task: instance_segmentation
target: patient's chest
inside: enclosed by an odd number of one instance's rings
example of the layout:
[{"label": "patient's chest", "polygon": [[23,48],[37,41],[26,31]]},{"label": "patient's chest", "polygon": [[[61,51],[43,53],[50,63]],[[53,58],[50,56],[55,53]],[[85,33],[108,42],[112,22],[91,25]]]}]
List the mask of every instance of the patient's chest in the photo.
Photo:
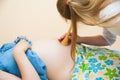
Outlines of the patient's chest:
[{"label": "patient's chest", "polygon": [[32,48],[33,46],[33,49],[40,57],[45,63],[47,67],[47,75],[49,79],[50,80],[71,80],[71,79],[72,70],[73,62],[70,55],[70,46],[64,46],[60,44],[57,40],[44,40],[42,41],[34,42]]}]

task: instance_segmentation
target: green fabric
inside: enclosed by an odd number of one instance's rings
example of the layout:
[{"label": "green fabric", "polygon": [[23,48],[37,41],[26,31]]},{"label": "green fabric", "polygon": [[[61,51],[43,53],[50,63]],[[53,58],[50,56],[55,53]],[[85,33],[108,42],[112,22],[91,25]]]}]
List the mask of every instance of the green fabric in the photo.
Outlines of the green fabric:
[{"label": "green fabric", "polygon": [[81,45],[77,45],[76,48],[76,59],[75,64],[76,62],[75,66],[72,76],[72,80],[120,80],[120,51],[110,50],[106,48],[95,48],[91,46],[92,47],[89,47]]}]

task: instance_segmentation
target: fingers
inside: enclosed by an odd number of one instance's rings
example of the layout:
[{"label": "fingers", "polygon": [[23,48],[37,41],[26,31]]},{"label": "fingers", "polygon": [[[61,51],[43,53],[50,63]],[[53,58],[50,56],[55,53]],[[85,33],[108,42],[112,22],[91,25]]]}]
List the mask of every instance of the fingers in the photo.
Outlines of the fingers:
[{"label": "fingers", "polygon": [[26,50],[31,49],[31,45],[30,45],[24,40],[20,40],[22,41],[18,42],[14,48],[13,52],[15,53],[26,52]]},{"label": "fingers", "polygon": [[30,44],[28,44],[25,40],[21,40],[18,44],[22,44],[20,45],[30,49],[32,48]]},{"label": "fingers", "polygon": [[[66,33],[59,38],[58,39],[60,42],[64,39],[67,33]],[[72,34],[70,33],[68,37],[71,41],[72,38]]]},{"label": "fingers", "polygon": [[[72,39],[72,36],[71,33],[69,34],[66,33],[59,38],[58,40],[59,42],[62,42],[62,45],[64,42],[66,42],[66,39],[67,39],[67,43],[69,45],[71,44],[71,39]],[[68,38],[68,39],[67,38]],[[66,43],[65,44],[66,44]]]},{"label": "fingers", "polygon": [[[59,42],[63,41],[63,40],[67,34],[65,32],[65,34],[61,36],[58,40]],[[70,33],[68,37],[69,40],[68,41],[69,45],[71,43],[72,37],[72,33]],[[78,34],[77,37],[77,38],[76,42],[80,44],[81,42],[81,38]]]},{"label": "fingers", "polygon": [[60,41],[61,42],[64,38],[66,34],[62,35],[59,39],[58,37],[58,41]]}]

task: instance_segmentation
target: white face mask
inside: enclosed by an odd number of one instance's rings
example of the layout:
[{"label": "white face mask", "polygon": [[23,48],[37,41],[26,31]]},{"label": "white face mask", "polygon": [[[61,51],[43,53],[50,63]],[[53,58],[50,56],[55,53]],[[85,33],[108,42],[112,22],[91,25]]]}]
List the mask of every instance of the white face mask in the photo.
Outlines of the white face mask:
[{"label": "white face mask", "polygon": [[[120,0],[116,0],[116,1],[110,4],[106,7],[100,11],[99,17],[101,20],[102,21],[109,19],[114,16],[118,14],[120,14]],[[116,35],[120,35],[120,15],[117,16],[113,19],[108,22],[104,23],[103,26],[107,28],[110,32]]]},{"label": "white face mask", "polygon": [[114,16],[120,13],[120,0],[116,0],[116,1],[110,4],[100,11],[99,18],[103,21],[109,19]]}]

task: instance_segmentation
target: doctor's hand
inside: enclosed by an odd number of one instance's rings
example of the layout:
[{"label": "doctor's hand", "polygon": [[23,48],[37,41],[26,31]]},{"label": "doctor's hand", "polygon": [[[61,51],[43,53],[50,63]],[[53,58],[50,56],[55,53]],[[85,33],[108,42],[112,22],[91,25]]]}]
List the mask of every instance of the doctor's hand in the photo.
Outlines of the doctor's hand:
[{"label": "doctor's hand", "polygon": [[[62,42],[64,39],[66,35],[66,33],[64,34],[60,37],[58,39],[59,42]],[[72,34],[70,32],[70,35],[68,37],[68,44],[70,44],[72,39]],[[76,43],[80,43],[79,44],[81,43],[81,38],[78,34],[77,37]]]},{"label": "doctor's hand", "polygon": [[[65,38],[67,34],[66,33],[64,34],[58,38],[58,41],[61,43]],[[71,32],[68,37],[68,45],[70,45],[72,37]]]}]

